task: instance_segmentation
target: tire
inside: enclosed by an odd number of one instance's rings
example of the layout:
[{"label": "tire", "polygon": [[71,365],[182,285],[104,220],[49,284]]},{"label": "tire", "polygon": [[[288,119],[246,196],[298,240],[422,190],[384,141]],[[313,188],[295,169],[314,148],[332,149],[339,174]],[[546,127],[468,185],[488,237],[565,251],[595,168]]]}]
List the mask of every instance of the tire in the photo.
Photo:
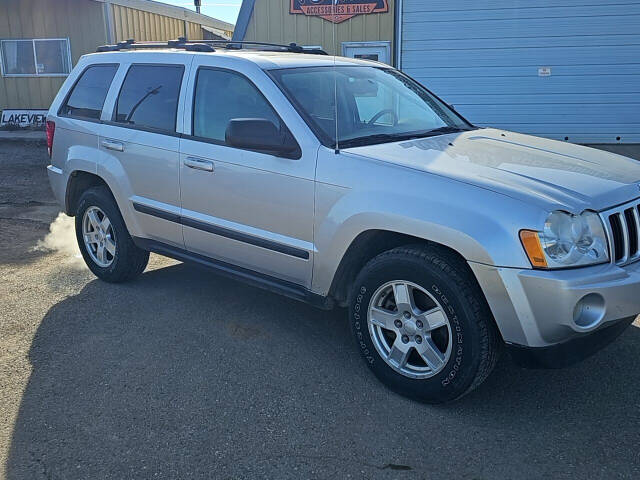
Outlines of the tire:
[{"label": "tire", "polygon": [[[81,252],[87,266],[98,278],[111,283],[120,283],[134,279],[140,275],[146,267],[149,259],[149,252],[138,248],[133,242],[111,192],[105,186],[97,186],[88,189],[82,194],[78,202],[75,219],[76,238]],[[108,224],[104,221],[105,215],[109,223],[104,234],[101,229],[94,227],[95,223],[90,220],[98,218],[101,227]],[[97,252],[102,240],[102,256]],[[85,240],[85,236],[91,240],[97,242],[88,244]],[[107,247],[111,247],[112,254]]]},{"label": "tire", "polygon": [[[402,395],[430,404],[450,402],[461,397],[481,384],[493,370],[502,348],[502,342],[485,299],[475,279],[465,263],[454,254],[442,248],[419,245],[398,248],[382,253],[367,263],[354,282],[349,301],[350,324],[360,353],[371,370],[390,389]],[[403,303],[402,298],[413,298]]]}]

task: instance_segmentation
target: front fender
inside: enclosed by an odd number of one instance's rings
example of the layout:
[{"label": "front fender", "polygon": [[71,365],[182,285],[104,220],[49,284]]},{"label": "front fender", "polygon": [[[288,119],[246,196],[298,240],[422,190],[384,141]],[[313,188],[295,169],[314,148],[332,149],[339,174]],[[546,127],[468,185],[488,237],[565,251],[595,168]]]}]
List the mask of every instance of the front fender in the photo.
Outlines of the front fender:
[{"label": "front fender", "polygon": [[369,188],[348,188],[325,183],[318,183],[316,194],[316,219],[315,234],[317,253],[314,267],[313,290],[325,294],[329,291],[330,286],[341,260],[351,244],[361,233],[371,230],[382,230],[408,235],[444,245],[456,251],[468,261],[487,265],[532,268],[519,240],[519,231],[524,228],[536,228],[544,222],[545,212],[518,200],[471,185],[449,180],[443,177],[431,176],[426,183],[424,173],[418,177],[405,170],[402,180],[407,188],[389,188],[393,183],[393,174],[381,175],[385,182],[374,182]]}]

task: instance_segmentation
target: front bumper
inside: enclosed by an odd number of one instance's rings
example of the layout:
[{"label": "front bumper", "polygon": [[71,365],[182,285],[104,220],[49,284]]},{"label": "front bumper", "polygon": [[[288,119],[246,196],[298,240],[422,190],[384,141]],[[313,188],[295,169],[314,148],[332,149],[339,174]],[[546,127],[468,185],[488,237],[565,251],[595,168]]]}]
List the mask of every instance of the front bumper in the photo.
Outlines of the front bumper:
[{"label": "front bumper", "polygon": [[596,331],[636,316],[640,311],[640,261],[623,267],[609,264],[566,270],[545,271],[495,267],[469,262],[486,297],[497,324],[506,343],[517,347],[544,348],[564,344],[572,340],[583,338]]},{"label": "front bumper", "polygon": [[585,334],[561,343],[545,347],[531,347],[512,344],[508,344],[507,348],[515,362],[522,367],[531,368],[562,368],[578,362],[597,352],[613,341],[634,321],[635,317],[631,317],[614,322],[589,334]]}]

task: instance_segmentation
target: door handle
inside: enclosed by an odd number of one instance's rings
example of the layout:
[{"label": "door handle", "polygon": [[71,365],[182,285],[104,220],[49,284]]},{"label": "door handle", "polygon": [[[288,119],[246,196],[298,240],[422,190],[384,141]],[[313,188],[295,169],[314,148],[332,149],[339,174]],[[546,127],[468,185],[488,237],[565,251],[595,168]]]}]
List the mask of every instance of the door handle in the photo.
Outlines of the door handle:
[{"label": "door handle", "polygon": [[101,140],[101,144],[103,148],[120,152],[124,152],[124,144],[121,142],[116,141],[107,139]]},{"label": "door handle", "polygon": [[214,165],[212,161],[205,160],[195,157],[188,156],[184,161],[185,166],[194,169],[210,172],[214,172]]}]

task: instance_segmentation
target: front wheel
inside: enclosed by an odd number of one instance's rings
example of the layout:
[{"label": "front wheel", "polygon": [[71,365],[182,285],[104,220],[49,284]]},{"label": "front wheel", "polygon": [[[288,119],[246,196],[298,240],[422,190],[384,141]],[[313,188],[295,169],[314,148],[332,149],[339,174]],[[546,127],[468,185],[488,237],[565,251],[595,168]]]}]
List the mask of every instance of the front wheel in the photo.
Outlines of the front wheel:
[{"label": "front wheel", "polygon": [[398,248],[378,255],[365,266],[356,279],[350,298],[350,315],[352,328],[358,347],[368,366],[381,381],[398,393],[429,403],[441,403],[457,399],[481,384],[494,367],[500,351],[501,341],[485,300],[466,265],[452,254],[439,248],[418,245]]},{"label": "front wheel", "polygon": [[79,200],[75,219],[76,235],[78,244],[85,262],[89,268],[97,277],[108,282],[117,283],[127,281],[135,278],[143,272],[149,260],[149,252],[137,247],[129,234],[114,198],[106,187],[100,186],[90,188],[82,194]]}]

